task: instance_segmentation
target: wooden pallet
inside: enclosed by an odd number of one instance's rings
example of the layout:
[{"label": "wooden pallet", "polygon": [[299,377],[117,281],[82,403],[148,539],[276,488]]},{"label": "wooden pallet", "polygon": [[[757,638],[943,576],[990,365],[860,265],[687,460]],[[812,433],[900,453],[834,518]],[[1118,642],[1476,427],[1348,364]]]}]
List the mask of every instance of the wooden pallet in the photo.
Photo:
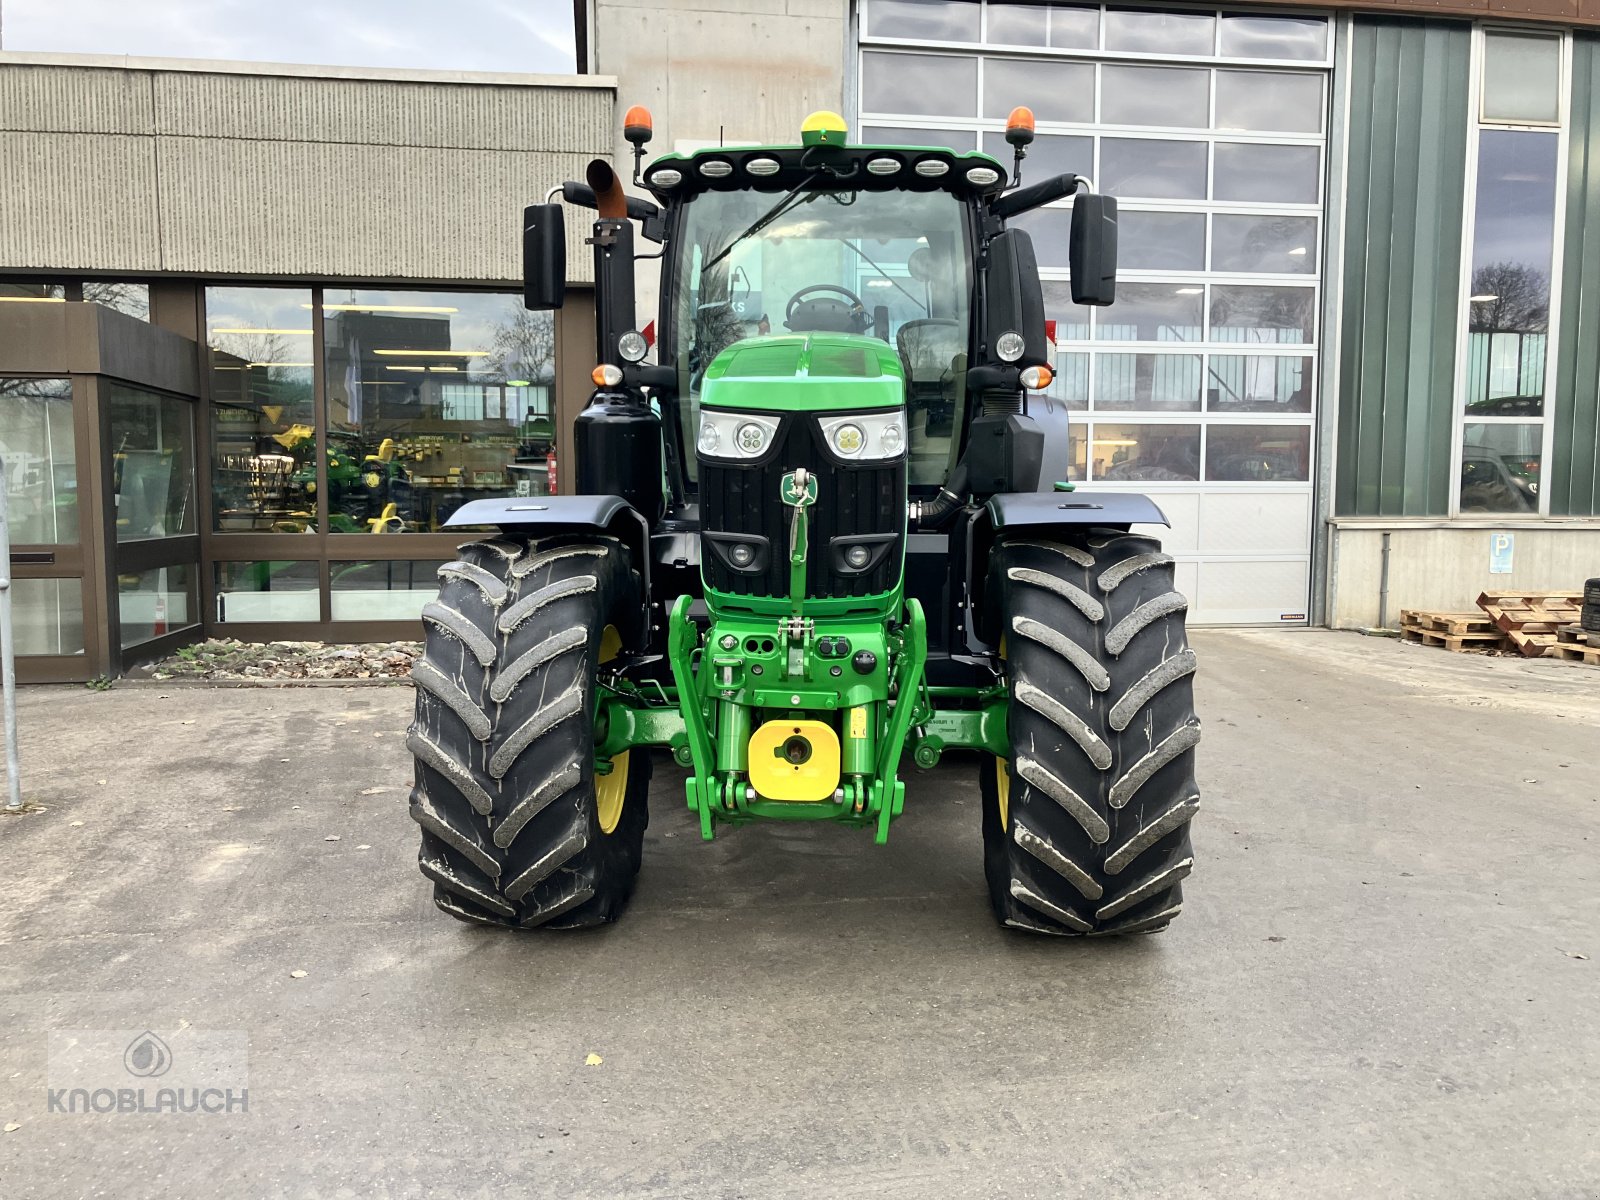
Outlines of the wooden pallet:
[{"label": "wooden pallet", "polygon": [[1550,654],[1557,641],[1556,630],[1562,626],[1576,622],[1581,611],[1582,597],[1580,593],[1483,592],[1478,598],[1478,605],[1524,657],[1538,657]]},{"label": "wooden pallet", "polygon": [[1585,643],[1563,642],[1558,641],[1550,647],[1550,656],[1561,660],[1578,661],[1591,665],[1600,666],[1600,646],[1593,646]]},{"label": "wooden pallet", "polygon": [[1400,613],[1401,629],[1412,628],[1459,636],[1482,634],[1498,640],[1502,634],[1488,615],[1481,611],[1469,613],[1451,613],[1404,609]]},{"label": "wooden pallet", "polygon": [[1431,646],[1440,646],[1457,653],[1472,652],[1482,652],[1502,648],[1506,636],[1499,631],[1456,634],[1412,626],[1402,625],[1400,632],[1401,640]]},{"label": "wooden pallet", "polygon": [[1586,646],[1593,648],[1600,648],[1600,632],[1595,632],[1584,629],[1580,624],[1570,624],[1559,627],[1556,631],[1557,644]]}]

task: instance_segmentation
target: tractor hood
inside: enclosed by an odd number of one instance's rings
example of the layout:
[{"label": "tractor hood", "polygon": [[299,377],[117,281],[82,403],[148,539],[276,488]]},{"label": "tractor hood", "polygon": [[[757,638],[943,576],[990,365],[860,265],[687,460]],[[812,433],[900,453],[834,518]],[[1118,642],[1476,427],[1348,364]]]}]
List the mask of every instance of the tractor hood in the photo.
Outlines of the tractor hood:
[{"label": "tractor hood", "polygon": [[711,363],[702,386],[701,403],[708,408],[796,412],[838,411],[900,407],[904,402],[905,375],[899,356],[884,341],[857,334],[818,333],[758,336],[738,342],[722,351]]}]

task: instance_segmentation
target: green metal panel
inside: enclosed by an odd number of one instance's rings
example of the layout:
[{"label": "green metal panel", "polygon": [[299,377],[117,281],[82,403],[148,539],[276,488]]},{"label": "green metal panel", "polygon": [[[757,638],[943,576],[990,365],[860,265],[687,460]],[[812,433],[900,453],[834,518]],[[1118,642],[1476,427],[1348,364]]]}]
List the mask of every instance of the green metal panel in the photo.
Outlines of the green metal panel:
[{"label": "green metal panel", "polygon": [[1574,36],[1568,184],[1561,299],[1552,460],[1545,472],[1550,490],[1550,513],[1557,515],[1600,515],[1600,38],[1585,33]]},{"label": "green metal panel", "polygon": [[1339,515],[1444,515],[1448,510],[1461,257],[1469,99],[1470,27],[1463,23],[1357,16],[1348,63],[1351,99],[1340,349],[1338,448],[1335,512]]}]

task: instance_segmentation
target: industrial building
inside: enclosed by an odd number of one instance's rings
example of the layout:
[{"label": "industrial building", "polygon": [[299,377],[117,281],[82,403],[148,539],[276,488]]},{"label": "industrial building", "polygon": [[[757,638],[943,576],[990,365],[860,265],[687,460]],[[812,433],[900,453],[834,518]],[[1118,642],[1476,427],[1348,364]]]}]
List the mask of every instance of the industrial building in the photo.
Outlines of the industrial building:
[{"label": "industrial building", "polygon": [[593,338],[581,220],[569,222],[573,298],[555,318],[523,312],[515,295],[516,213],[600,153],[623,157],[622,109],[638,102],[654,111],[657,149],[794,140],[805,113],[838,110],[858,138],[1001,153],[1007,113],[1025,103],[1039,120],[1024,176],[1077,170],[1122,200],[1120,302],[1091,314],[1066,298],[1066,207],[1029,218],[1054,311],[1058,400],[1075,410],[1074,478],[1154,495],[1173,524],[1166,536],[1196,623],[1373,625],[1406,607],[1459,608],[1484,588],[1570,588],[1600,565],[1600,8],[1586,0],[1319,7],[990,3],[976,0],[579,0],[579,76],[548,78],[0,54],[0,444],[11,470],[20,649],[25,678],[90,678],[202,634],[336,640],[409,636],[454,541],[437,524],[468,497],[545,490],[572,414],[586,399]]}]

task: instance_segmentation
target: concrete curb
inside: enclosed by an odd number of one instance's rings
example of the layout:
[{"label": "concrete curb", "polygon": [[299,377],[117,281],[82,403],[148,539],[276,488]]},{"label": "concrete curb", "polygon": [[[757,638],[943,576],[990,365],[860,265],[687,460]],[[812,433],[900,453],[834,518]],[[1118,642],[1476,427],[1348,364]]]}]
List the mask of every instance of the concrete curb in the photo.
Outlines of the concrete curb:
[{"label": "concrete curb", "polygon": [[235,689],[264,688],[350,688],[411,686],[410,677],[385,679],[187,679],[121,679],[114,682],[111,691],[123,688],[148,689],[186,688]]}]

